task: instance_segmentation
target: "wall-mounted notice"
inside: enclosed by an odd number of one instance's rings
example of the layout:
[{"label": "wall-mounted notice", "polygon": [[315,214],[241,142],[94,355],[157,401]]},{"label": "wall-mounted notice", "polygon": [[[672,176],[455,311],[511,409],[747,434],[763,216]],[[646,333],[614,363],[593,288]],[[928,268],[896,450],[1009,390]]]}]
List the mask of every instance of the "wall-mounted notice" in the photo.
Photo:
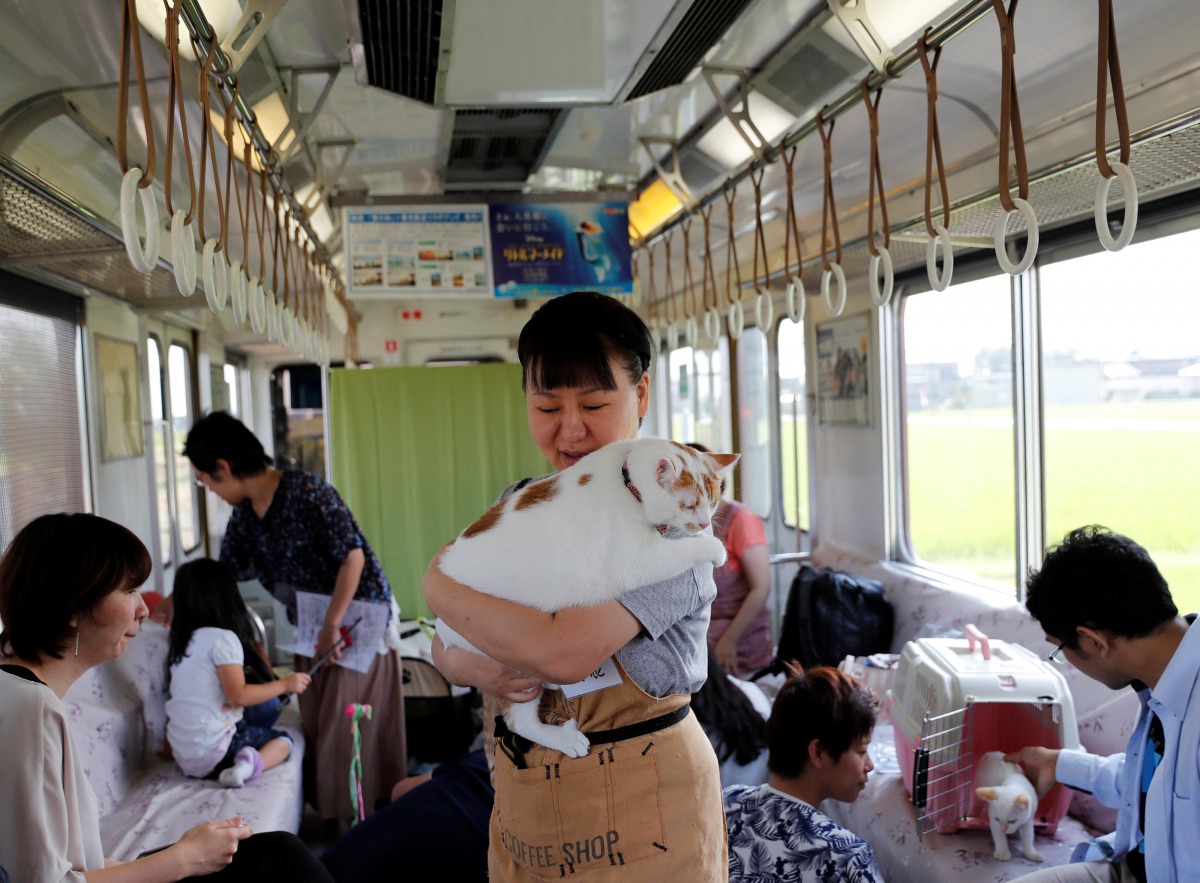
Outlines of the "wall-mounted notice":
[{"label": "wall-mounted notice", "polygon": [[491,297],[484,205],[407,207],[399,210],[346,209],[344,228],[352,296],[368,298],[377,295],[460,295],[482,297]]},{"label": "wall-mounted notice", "polygon": [[554,204],[536,203],[493,205],[489,206],[493,273],[496,297],[550,297],[582,289],[613,295],[632,294],[633,287],[627,211],[625,202],[571,202]]}]

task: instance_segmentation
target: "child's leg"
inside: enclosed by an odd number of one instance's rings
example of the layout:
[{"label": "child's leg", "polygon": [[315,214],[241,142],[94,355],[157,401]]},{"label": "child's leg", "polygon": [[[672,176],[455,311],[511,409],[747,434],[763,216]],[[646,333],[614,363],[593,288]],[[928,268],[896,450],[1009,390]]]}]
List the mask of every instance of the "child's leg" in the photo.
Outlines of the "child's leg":
[{"label": "child's leg", "polygon": [[292,748],[292,740],[287,737],[271,739],[259,749],[262,759],[262,767],[264,771],[272,768],[286,761],[290,755]]}]

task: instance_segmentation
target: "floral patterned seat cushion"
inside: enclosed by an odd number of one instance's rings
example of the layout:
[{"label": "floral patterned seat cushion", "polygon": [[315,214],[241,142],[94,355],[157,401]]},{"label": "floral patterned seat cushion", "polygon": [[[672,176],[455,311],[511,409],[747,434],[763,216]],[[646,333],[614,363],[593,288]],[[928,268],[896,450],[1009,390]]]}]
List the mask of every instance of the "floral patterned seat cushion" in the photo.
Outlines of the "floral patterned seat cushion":
[{"label": "floral patterned seat cushion", "polygon": [[189,828],[201,822],[240,815],[255,831],[298,830],[302,811],[301,764],[304,746],[297,708],[288,705],[278,725],[292,736],[296,747],[288,761],[240,789],[225,789],[214,781],[187,778],[173,762],[159,759],[165,728],[165,666],[169,630],[148,620],[121,659],[93,669],[71,687],[65,701],[75,746],[82,757],[88,779],[97,797],[101,818],[101,836],[106,856],[122,861],[134,858],[143,851],[175,842]]}]

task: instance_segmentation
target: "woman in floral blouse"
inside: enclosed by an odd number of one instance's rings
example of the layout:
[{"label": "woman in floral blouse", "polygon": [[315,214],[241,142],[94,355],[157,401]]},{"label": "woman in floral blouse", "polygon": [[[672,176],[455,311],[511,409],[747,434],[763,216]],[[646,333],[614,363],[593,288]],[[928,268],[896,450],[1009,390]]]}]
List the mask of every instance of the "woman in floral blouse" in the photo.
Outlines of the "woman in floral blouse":
[{"label": "woman in floral blouse", "polygon": [[729,842],[729,883],[770,879],[810,883],[881,883],[882,878],[869,845],[817,809],[826,798],[852,802],[864,788],[873,765],[867,753],[879,703],[868,688],[834,668],[820,667],[796,674],[779,693],[767,724],[768,762],[771,778],[762,786],[733,785],[725,789],[724,796]]},{"label": "woman in floral blouse", "polygon": [[[351,600],[390,605],[392,596],[388,580],[356,521],[336,490],[322,479],[308,473],[274,469],[260,442],[244,424],[226,412],[214,412],[198,420],[189,432],[184,450],[199,481],[233,507],[221,546],[220,559],[242,580],[255,578],[287,608],[289,619],[296,623],[296,591],[323,594],[331,598],[312,657],[296,656],[297,670],[306,670],[339,640],[343,620]],[[349,821],[357,812],[345,783],[355,747],[342,710],[350,703],[365,703],[374,707],[370,723],[361,728],[362,802],[373,809],[376,799],[389,796],[391,785],[407,774],[402,688],[403,669],[398,650],[381,651],[366,674],[332,663],[323,666],[299,701],[306,742],[305,763],[312,763],[315,806],[325,820]]]}]

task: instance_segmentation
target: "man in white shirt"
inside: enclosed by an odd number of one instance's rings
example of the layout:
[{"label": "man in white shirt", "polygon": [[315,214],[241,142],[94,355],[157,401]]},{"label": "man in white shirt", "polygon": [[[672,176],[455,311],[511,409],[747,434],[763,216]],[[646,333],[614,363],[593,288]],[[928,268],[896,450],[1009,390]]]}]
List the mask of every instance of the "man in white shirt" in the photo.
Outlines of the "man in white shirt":
[{"label": "man in white shirt", "polygon": [[1072,531],[1027,580],[1026,606],[1045,632],[1046,640],[1055,645],[1048,659],[1068,663],[1114,690],[1130,686],[1138,692],[1142,710],[1124,753],[1103,757],[1079,751],[1026,747],[1008,758],[1021,762],[1042,795],[1056,782],[1096,796],[1104,804],[1118,808],[1117,829],[1105,838],[1080,844],[1068,866],[1045,869],[1020,878],[1025,881],[1101,881],[1155,883],[1200,880],[1200,850],[1195,849],[1200,830],[1200,700],[1200,630],[1190,631],[1192,616],[1181,618],[1164,579],[1145,549],[1128,538],[1093,525]]}]

